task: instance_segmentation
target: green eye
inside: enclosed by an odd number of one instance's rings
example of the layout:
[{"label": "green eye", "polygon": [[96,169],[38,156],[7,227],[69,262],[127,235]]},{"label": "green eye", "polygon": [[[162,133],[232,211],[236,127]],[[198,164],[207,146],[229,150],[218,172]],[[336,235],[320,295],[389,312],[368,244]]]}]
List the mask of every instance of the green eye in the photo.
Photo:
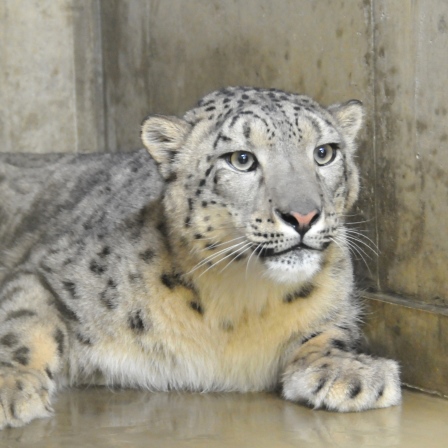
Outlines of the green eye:
[{"label": "green eye", "polygon": [[237,151],[230,154],[227,159],[229,164],[237,170],[245,172],[251,171],[255,169],[257,165],[257,161],[255,157],[252,153],[243,151]]},{"label": "green eye", "polygon": [[314,149],[314,159],[318,165],[323,166],[333,162],[337,154],[337,149],[336,145],[328,144],[324,144]]}]

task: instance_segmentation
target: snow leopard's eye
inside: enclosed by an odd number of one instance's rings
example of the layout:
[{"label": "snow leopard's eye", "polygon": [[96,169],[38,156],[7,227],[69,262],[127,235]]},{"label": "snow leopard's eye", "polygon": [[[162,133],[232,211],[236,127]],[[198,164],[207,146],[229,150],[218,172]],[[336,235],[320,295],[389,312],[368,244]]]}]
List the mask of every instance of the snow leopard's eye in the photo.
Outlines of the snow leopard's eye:
[{"label": "snow leopard's eye", "polygon": [[244,151],[237,151],[227,155],[227,160],[230,165],[237,170],[245,172],[251,171],[255,169],[258,163],[255,157],[252,153]]},{"label": "snow leopard's eye", "polygon": [[337,145],[333,144],[325,144],[320,146],[319,146],[314,149],[314,160],[319,166],[323,166],[329,164],[334,161],[337,154]]}]

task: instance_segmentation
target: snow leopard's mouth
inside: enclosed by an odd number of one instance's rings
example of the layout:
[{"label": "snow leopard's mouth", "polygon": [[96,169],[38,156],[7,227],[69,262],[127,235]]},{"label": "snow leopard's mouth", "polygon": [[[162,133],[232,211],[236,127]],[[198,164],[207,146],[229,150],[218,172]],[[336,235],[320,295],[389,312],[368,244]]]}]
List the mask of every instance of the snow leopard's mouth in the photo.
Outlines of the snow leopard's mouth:
[{"label": "snow leopard's mouth", "polygon": [[314,248],[302,243],[295,245],[281,251],[276,251],[272,248],[260,248],[255,251],[260,257],[264,258],[280,256],[292,252],[296,252],[306,250],[321,252],[325,250],[329,246],[330,242],[326,242],[319,248]]}]

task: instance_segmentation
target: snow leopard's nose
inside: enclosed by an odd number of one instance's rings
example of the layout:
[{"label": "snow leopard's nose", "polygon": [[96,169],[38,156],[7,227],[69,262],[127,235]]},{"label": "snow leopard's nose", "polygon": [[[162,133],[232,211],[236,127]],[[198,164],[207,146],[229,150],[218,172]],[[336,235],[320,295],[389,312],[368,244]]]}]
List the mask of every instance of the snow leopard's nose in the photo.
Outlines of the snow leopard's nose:
[{"label": "snow leopard's nose", "polygon": [[292,211],[288,213],[277,212],[283,221],[291,226],[303,237],[305,234],[318,219],[320,215],[319,210],[316,209],[311,211],[304,215],[300,213]]}]

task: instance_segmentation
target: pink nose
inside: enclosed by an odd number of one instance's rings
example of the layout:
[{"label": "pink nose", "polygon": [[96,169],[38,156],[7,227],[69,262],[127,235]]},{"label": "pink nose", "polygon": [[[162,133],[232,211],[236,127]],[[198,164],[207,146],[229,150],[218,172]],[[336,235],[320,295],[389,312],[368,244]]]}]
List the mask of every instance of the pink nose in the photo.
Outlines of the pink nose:
[{"label": "pink nose", "polygon": [[318,215],[318,210],[314,210],[305,215],[295,212],[290,212],[290,215],[294,217],[298,223],[299,230],[300,229],[309,229],[314,218]]},{"label": "pink nose", "polygon": [[304,215],[292,211],[288,213],[283,213],[277,210],[278,215],[283,221],[291,226],[292,226],[303,238],[305,234],[318,219],[320,215],[319,216],[320,211],[316,209]]}]

